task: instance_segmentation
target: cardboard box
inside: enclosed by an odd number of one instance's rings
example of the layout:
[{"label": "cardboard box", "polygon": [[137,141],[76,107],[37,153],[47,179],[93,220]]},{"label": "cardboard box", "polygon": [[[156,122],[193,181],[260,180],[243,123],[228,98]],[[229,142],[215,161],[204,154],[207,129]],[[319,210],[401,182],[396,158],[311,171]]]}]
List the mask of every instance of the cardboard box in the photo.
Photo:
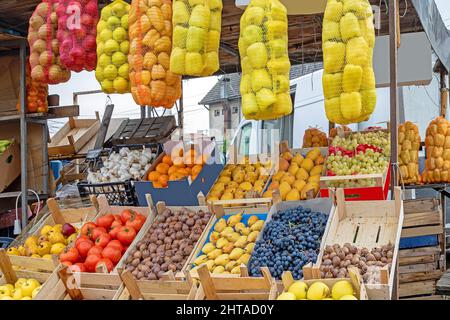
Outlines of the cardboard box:
[{"label": "cardboard box", "polygon": [[0,56],[0,112],[3,113],[17,112],[16,105],[18,101],[19,95],[20,65],[20,59],[19,55],[12,56],[8,55],[4,56]]},{"label": "cardboard box", "polygon": [[21,171],[20,150],[19,146],[17,142],[13,141],[13,142],[5,151],[0,157],[0,193],[4,190],[19,176]]}]

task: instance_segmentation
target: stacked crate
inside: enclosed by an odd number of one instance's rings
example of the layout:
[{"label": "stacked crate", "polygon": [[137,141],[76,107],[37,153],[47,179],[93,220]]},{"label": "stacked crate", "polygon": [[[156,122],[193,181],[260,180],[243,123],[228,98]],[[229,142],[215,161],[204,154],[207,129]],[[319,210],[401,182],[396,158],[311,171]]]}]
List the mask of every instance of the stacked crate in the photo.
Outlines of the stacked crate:
[{"label": "stacked crate", "polygon": [[442,214],[442,210],[438,199],[404,200],[404,220],[400,244],[398,276],[399,284],[399,298],[409,298],[431,296],[436,295],[436,283],[441,277],[445,270],[445,251],[444,230]]}]

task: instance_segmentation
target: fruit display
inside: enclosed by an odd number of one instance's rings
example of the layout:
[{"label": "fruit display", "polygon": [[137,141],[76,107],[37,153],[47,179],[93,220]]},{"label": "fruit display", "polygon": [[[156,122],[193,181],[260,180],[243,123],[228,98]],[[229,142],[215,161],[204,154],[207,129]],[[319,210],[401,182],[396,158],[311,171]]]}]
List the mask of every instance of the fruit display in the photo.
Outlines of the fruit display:
[{"label": "fruit display", "polygon": [[355,288],[349,280],[340,280],[334,283],[330,286],[321,281],[316,281],[309,285],[304,281],[299,280],[291,284],[287,290],[278,296],[277,300],[358,300]]},{"label": "fruit display", "polygon": [[320,212],[315,212],[309,208],[298,206],[298,207],[276,212],[266,224],[261,237],[256,243],[252,256],[249,263],[249,274],[252,276],[261,276],[260,267],[268,267],[272,276],[280,280],[284,271],[291,271],[295,279],[301,279],[303,275],[302,267],[310,262],[315,263],[320,249],[321,240],[328,220],[328,215]]},{"label": "fruit display", "polygon": [[170,57],[172,49],[172,0],[166,0],[150,1],[144,0],[137,0],[132,1],[129,19],[130,53],[129,57],[131,92],[135,101],[139,105],[149,105],[153,107],[159,107],[172,108],[174,104],[181,96],[181,76],[173,74],[170,70]]},{"label": "fruit display", "polygon": [[[345,137],[336,136],[329,148],[329,155],[326,160],[327,176],[342,176],[384,173],[389,163],[390,157],[390,137],[389,133],[382,131],[369,131],[365,132],[359,132],[353,133]],[[361,178],[361,179],[326,181],[329,187],[367,187],[376,185],[376,179]]]},{"label": "fruit display", "polygon": [[326,133],[317,128],[310,128],[306,130],[305,131],[305,132],[303,140],[303,144],[302,148],[321,147],[327,147],[328,145],[328,141]]},{"label": "fruit display", "polygon": [[102,91],[106,93],[119,93],[121,94],[130,92],[128,55],[130,46],[128,35],[129,14],[130,5],[122,0],[115,0],[103,8],[101,12],[101,16],[97,26],[97,36],[96,40],[97,48],[97,64],[95,74],[97,79],[101,86]]},{"label": "fruit display", "polygon": [[28,39],[30,50],[30,55],[29,60],[31,68],[31,76],[33,80],[48,84],[57,84],[67,82],[71,76],[70,72],[62,63],[60,57],[60,48],[61,44],[57,38],[58,21],[57,10],[59,0],[43,0],[36,8],[29,21]]},{"label": "fruit display", "polygon": [[406,123],[399,126],[398,133],[398,145],[400,176],[401,174],[400,182],[407,184],[415,184],[421,182],[421,178],[419,171],[418,155],[421,143],[418,127],[408,120]]},{"label": "fruit display", "polygon": [[352,132],[352,131],[348,126],[344,125],[336,127],[335,127],[331,129],[329,135],[329,139],[332,141],[334,138],[342,133],[344,134],[347,133]]},{"label": "fruit display", "polygon": [[280,157],[278,170],[272,177],[272,181],[263,197],[271,198],[273,190],[278,189],[280,190],[280,194],[283,201],[291,201],[306,200],[311,192],[313,198],[319,191],[319,183],[323,168],[324,158],[318,148],[315,148],[307,153],[305,157],[300,153],[296,151],[294,155],[291,151],[284,152]]},{"label": "fruit display", "polygon": [[[46,113],[48,110],[48,104],[47,100],[48,92],[48,85],[32,79],[31,76],[31,67],[28,61],[26,72],[26,90],[27,94],[26,101],[26,113]],[[19,97],[16,107],[20,113],[20,92]]]},{"label": "fruit display", "polygon": [[106,214],[97,218],[95,222],[88,222],[83,225],[81,229],[80,235],[76,240],[73,246],[66,248],[61,254],[59,258],[61,263],[69,267],[72,272],[94,272],[103,265],[110,272],[114,269],[135,238],[137,234],[144,224],[146,220],[145,216],[131,209],[125,209],[119,214]]},{"label": "fruit display", "polygon": [[380,283],[379,270],[387,265],[391,265],[394,251],[393,245],[389,244],[379,247],[375,247],[370,250],[367,248],[359,248],[346,242],[342,247],[338,244],[332,245],[327,245],[324,250],[320,267],[321,278],[344,278],[349,276],[348,272],[348,268],[353,267],[357,267],[365,283],[370,284]]},{"label": "fruit display", "polygon": [[10,140],[0,140],[0,155],[2,155],[8,148],[12,143],[12,141]]},{"label": "fruit display", "polygon": [[172,21],[173,29],[173,47],[170,62],[170,71],[179,75],[204,76],[209,76],[216,72],[219,68],[219,50],[221,31],[221,17],[223,5],[222,0],[211,0],[207,1],[189,0],[173,0],[173,7]]},{"label": "fruit display", "polygon": [[58,18],[58,25],[57,38],[60,45],[60,59],[62,64],[68,69],[77,72],[81,72],[82,70],[93,71],[97,63],[96,27],[99,19],[97,0],[59,0],[59,5],[56,11]]},{"label": "fruit display", "polygon": [[210,221],[211,213],[200,210],[196,211],[187,208],[183,208],[179,210],[172,210],[166,207],[158,216],[143,238],[136,245],[130,252],[125,261],[125,268],[131,272],[136,279],[141,280],[156,280],[161,278],[168,271],[176,272],[181,271],[194,248],[208,222]]},{"label": "fruit display", "polygon": [[240,268],[241,264],[247,265],[253,252],[256,240],[264,226],[266,215],[247,215],[237,214],[225,216],[217,220],[208,237],[208,242],[202,246],[201,253],[196,258],[193,263],[195,267],[206,264],[210,272],[216,274],[241,274]]},{"label": "fruit display", "polygon": [[15,247],[9,247],[6,254],[20,256],[26,256],[36,258],[52,259],[52,255],[59,255],[76,240],[78,233],[77,228],[67,222],[66,224],[45,225],[40,229],[39,234],[29,236],[22,245]]},{"label": "fruit display", "polygon": [[422,181],[428,183],[450,182],[450,176],[449,172],[450,168],[450,122],[441,116],[431,121],[426,131],[426,137],[425,141],[426,151],[425,169],[422,175]]},{"label": "fruit display", "polygon": [[207,158],[207,156],[198,152],[195,148],[191,148],[186,152],[181,148],[174,148],[169,156],[167,153],[162,156],[161,161],[154,166],[154,170],[150,171],[147,178],[152,182],[154,188],[166,188],[169,181],[175,181],[190,178],[192,182],[195,180],[202,170]]},{"label": "fruit display", "polygon": [[272,162],[262,163],[259,160],[253,164],[248,157],[245,157],[240,164],[227,164],[212,187],[207,196],[207,202],[212,203],[218,200],[227,200],[251,198],[256,198],[261,196],[269,179],[272,169]]},{"label": "fruit display", "polygon": [[41,288],[41,283],[37,280],[33,278],[18,278],[14,284],[10,284],[0,285],[0,300],[33,300]]},{"label": "fruit display", "polygon": [[119,149],[119,152],[112,152],[109,156],[103,163],[103,167],[98,170],[99,171],[93,172],[89,171],[87,178],[88,183],[97,184],[95,183],[116,182],[126,181],[131,179],[136,180],[140,180],[144,175],[146,171],[150,168],[151,164],[156,157],[156,154],[152,152],[148,147],[140,150],[131,150],[127,147]]},{"label": "fruit display", "polygon": [[240,91],[242,98],[242,110],[246,119],[265,120],[276,119],[292,113],[292,102],[290,94],[290,81],[289,74],[291,65],[288,54],[288,26],[287,11],[284,5],[278,0],[251,0],[243,14],[240,23],[239,52],[241,57],[242,75],[240,87]]},{"label": "fruit display", "polygon": [[331,122],[343,125],[352,123],[356,123],[368,120],[375,108],[376,102],[375,76],[373,69],[373,51],[375,43],[375,32],[372,9],[368,0],[348,0],[344,1],[334,0],[328,0],[324,15],[322,35],[322,45],[324,62],[323,85],[323,90],[325,98],[325,109],[327,117]]}]

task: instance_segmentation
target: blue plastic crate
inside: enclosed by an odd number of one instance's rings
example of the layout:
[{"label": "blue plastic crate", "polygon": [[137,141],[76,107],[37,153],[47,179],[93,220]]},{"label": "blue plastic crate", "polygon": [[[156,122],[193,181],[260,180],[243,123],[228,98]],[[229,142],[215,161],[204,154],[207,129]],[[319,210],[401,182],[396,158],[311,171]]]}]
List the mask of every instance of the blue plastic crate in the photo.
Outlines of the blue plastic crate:
[{"label": "blue plastic crate", "polygon": [[402,249],[407,249],[418,248],[423,247],[436,246],[439,244],[439,240],[437,235],[424,235],[426,236],[411,237],[405,238],[401,238],[399,248]]}]

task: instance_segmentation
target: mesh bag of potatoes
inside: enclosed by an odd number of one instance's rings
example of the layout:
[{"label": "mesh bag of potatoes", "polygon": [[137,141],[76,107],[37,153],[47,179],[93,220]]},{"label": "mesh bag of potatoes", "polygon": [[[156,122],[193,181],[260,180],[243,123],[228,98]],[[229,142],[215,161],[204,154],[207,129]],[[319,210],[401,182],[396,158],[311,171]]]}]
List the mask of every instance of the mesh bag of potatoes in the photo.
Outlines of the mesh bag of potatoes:
[{"label": "mesh bag of potatoes", "polygon": [[283,201],[293,201],[304,200],[315,197],[319,191],[320,177],[323,171],[323,165],[325,160],[319,149],[315,148],[307,153],[305,158],[301,153],[292,154],[292,152],[287,151],[280,155],[278,170],[272,177],[272,181],[267,190],[263,195],[263,197],[268,198],[272,197],[273,190],[279,189],[281,197]]},{"label": "mesh bag of potatoes", "polygon": [[431,121],[426,131],[426,137],[425,141],[426,151],[425,169],[423,173],[422,180],[427,183],[431,183],[450,182],[450,176],[449,172],[450,168],[450,122],[441,116]]},{"label": "mesh bag of potatoes", "polygon": [[58,20],[56,11],[58,7],[58,0],[43,0],[36,8],[29,21],[28,40],[30,51],[30,56],[29,60],[31,68],[31,76],[33,80],[48,84],[57,84],[67,82],[71,75],[69,70],[62,65],[60,57],[60,43],[57,38]]},{"label": "mesh bag of potatoes", "polygon": [[323,82],[323,88],[325,99],[325,111],[329,121],[343,125],[368,120],[376,105],[375,77],[372,65],[375,36],[372,8],[368,0],[328,0],[324,15],[322,38],[322,44],[324,65]]},{"label": "mesh bag of potatoes", "polygon": [[305,132],[303,140],[303,148],[320,147],[327,147],[328,145],[328,141],[326,133],[317,128],[310,128],[306,130],[305,131]]},{"label": "mesh bag of potatoes", "polygon": [[242,74],[240,89],[243,113],[246,119],[265,120],[276,119],[292,113],[292,103],[290,95],[290,87],[289,74],[291,65],[288,54],[288,33],[287,10],[278,0],[251,0],[241,18],[240,27],[239,50],[241,58]]},{"label": "mesh bag of potatoes", "polygon": [[172,20],[173,28],[173,46],[170,63],[170,70],[174,73],[179,75],[202,76],[210,76],[219,69],[219,50],[221,30],[221,17],[223,5],[221,0],[174,0]]},{"label": "mesh bag of potatoes", "polygon": [[96,78],[100,84],[102,91],[108,94],[117,93],[130,93],[128,55],[130,46],[128,35],[129,15],[130,5],[122,0],[115,0],[101,10],[101,18],[97,25],[97,57]]},{"label": "mesh bag of potatoes", "polygon": [[398,133],[398,145],[399,159],[398,159],[400,170],[401,180],[399,180],[405,184],[414,184],[420,182],[421,178],[419,172],[418,154],[420,147],[421,141],[418,128],[414,123],[407,121],[406,123],[399,126]]},{"label": "mesh bag of potatoes", "polygon": [[181,96],[181,76],[173,74],[170,70],[170,57],[172,49],[172,0],[134,0],[131,5],[129,20],[130,53],[129,57],[130,65],[130,75],[131,92],[135,102],[139,105],[148,105],[154,107],[159,107],[172,108],[175,103]]}]

